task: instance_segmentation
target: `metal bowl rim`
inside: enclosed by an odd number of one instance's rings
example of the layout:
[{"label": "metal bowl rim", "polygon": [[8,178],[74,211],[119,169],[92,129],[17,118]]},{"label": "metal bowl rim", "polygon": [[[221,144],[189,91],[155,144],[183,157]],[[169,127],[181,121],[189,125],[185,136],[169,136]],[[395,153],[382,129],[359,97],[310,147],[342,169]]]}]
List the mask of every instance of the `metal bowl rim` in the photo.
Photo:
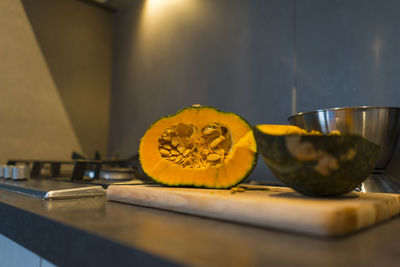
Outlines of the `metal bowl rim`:
[{"label": "metal bowl rim", "polygon": [[322,112],[333,111],[352,110],[361,110],[380,109],[388,109],[388,110],[392,109],[399,110],[400,112],[400,107],[386,106],[360,106],[356,107],[338,107],[322,109],[314,110],[315,111],[302,112],[292,115],[288,117],[288,121],[289,121],[293,118],[310,114]]}]

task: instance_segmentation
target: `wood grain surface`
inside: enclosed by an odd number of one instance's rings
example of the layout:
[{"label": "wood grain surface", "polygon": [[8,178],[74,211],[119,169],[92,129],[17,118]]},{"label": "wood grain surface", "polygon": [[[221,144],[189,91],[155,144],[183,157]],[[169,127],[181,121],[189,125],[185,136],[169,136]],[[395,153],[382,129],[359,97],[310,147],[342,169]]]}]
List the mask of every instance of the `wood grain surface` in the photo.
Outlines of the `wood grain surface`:
[{"label": "wood grain surface", "polygon": [[230,190],[162,187],[158,185],[110,185],[107,190],[107,199],[109,200],[162,209],[189,214],[271,228],[321,236],[333,236],[349,234],[355,231],[378,223],[397,215],[400,211],[400,195],[376,193],[351,193],[337,198],[320,198],[306,197],[286,187],[241,185],[247,189],[243,192],[234,192]]}]

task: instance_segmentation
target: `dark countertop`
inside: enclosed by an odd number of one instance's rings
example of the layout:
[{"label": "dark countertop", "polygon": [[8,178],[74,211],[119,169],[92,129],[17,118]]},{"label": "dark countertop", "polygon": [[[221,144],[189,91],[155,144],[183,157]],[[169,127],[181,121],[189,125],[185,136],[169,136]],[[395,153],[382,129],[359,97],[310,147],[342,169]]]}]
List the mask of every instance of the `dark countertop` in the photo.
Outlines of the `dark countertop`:
[{"label": "dark countertop", "polygon": [[0,233],[4,235],[44,258],[58,265],[87,266],[159,266],[177,265],[214,266],[387,266],[398,266],[400,262],[400,216],[389,221],[346,237],[323,239],[236,224],[148,208],[107,201],[103,197],[84,199],[45,201],[6,191],[0,190]]}]

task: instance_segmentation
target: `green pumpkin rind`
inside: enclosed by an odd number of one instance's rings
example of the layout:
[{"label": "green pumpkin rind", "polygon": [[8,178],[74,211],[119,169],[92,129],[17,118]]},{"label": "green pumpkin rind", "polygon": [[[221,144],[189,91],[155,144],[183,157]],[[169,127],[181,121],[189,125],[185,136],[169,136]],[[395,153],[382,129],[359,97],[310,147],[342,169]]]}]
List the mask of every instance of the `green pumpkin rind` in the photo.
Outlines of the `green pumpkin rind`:
[{"label": "green pumpkin rind", "polygon": [[[279,136],[266,134],[257,129],[257,127],[253,127],[253,132],[257,145],[257,149],[274,175],[284,183],[297,191],[306,195],[317,196],[334,196],[350,192],[363,182],[373,170],[375,163],[378,158],[380,150],[379,146],[358,135],[284,135]],[[322,174],[315,169],[319,159],[313,160],[300,160],[292,155],[287,146],[287,138],[292,138],[296,136],[302,143],[309,142],[315,150],[328,154],[336,160],[338,168],[330,169],[328,173]],[[355,155],[352,157],[347,156],[350,150],[356,151]]]}]

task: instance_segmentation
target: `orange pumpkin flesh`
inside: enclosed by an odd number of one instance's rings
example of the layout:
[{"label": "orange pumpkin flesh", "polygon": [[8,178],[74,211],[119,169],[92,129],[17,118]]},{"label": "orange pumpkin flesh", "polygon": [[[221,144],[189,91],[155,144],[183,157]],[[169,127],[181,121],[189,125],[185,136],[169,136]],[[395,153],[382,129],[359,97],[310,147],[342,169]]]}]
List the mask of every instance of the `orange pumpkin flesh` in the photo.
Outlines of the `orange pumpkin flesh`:
[{"label": "orange pumpkin flesh", "polygon": [[161,118],[148,129],[141,140],[139,151],[142,168],[147,175],[159,183],[172,186],[188,186],[212,188],[229,188],[244,180],[254,169],[256,162],[256,146],[253,136],[251,127],[244,119],[233,113],[224,112],[208,106],[198,106],[184,109],[174,115]]}]

